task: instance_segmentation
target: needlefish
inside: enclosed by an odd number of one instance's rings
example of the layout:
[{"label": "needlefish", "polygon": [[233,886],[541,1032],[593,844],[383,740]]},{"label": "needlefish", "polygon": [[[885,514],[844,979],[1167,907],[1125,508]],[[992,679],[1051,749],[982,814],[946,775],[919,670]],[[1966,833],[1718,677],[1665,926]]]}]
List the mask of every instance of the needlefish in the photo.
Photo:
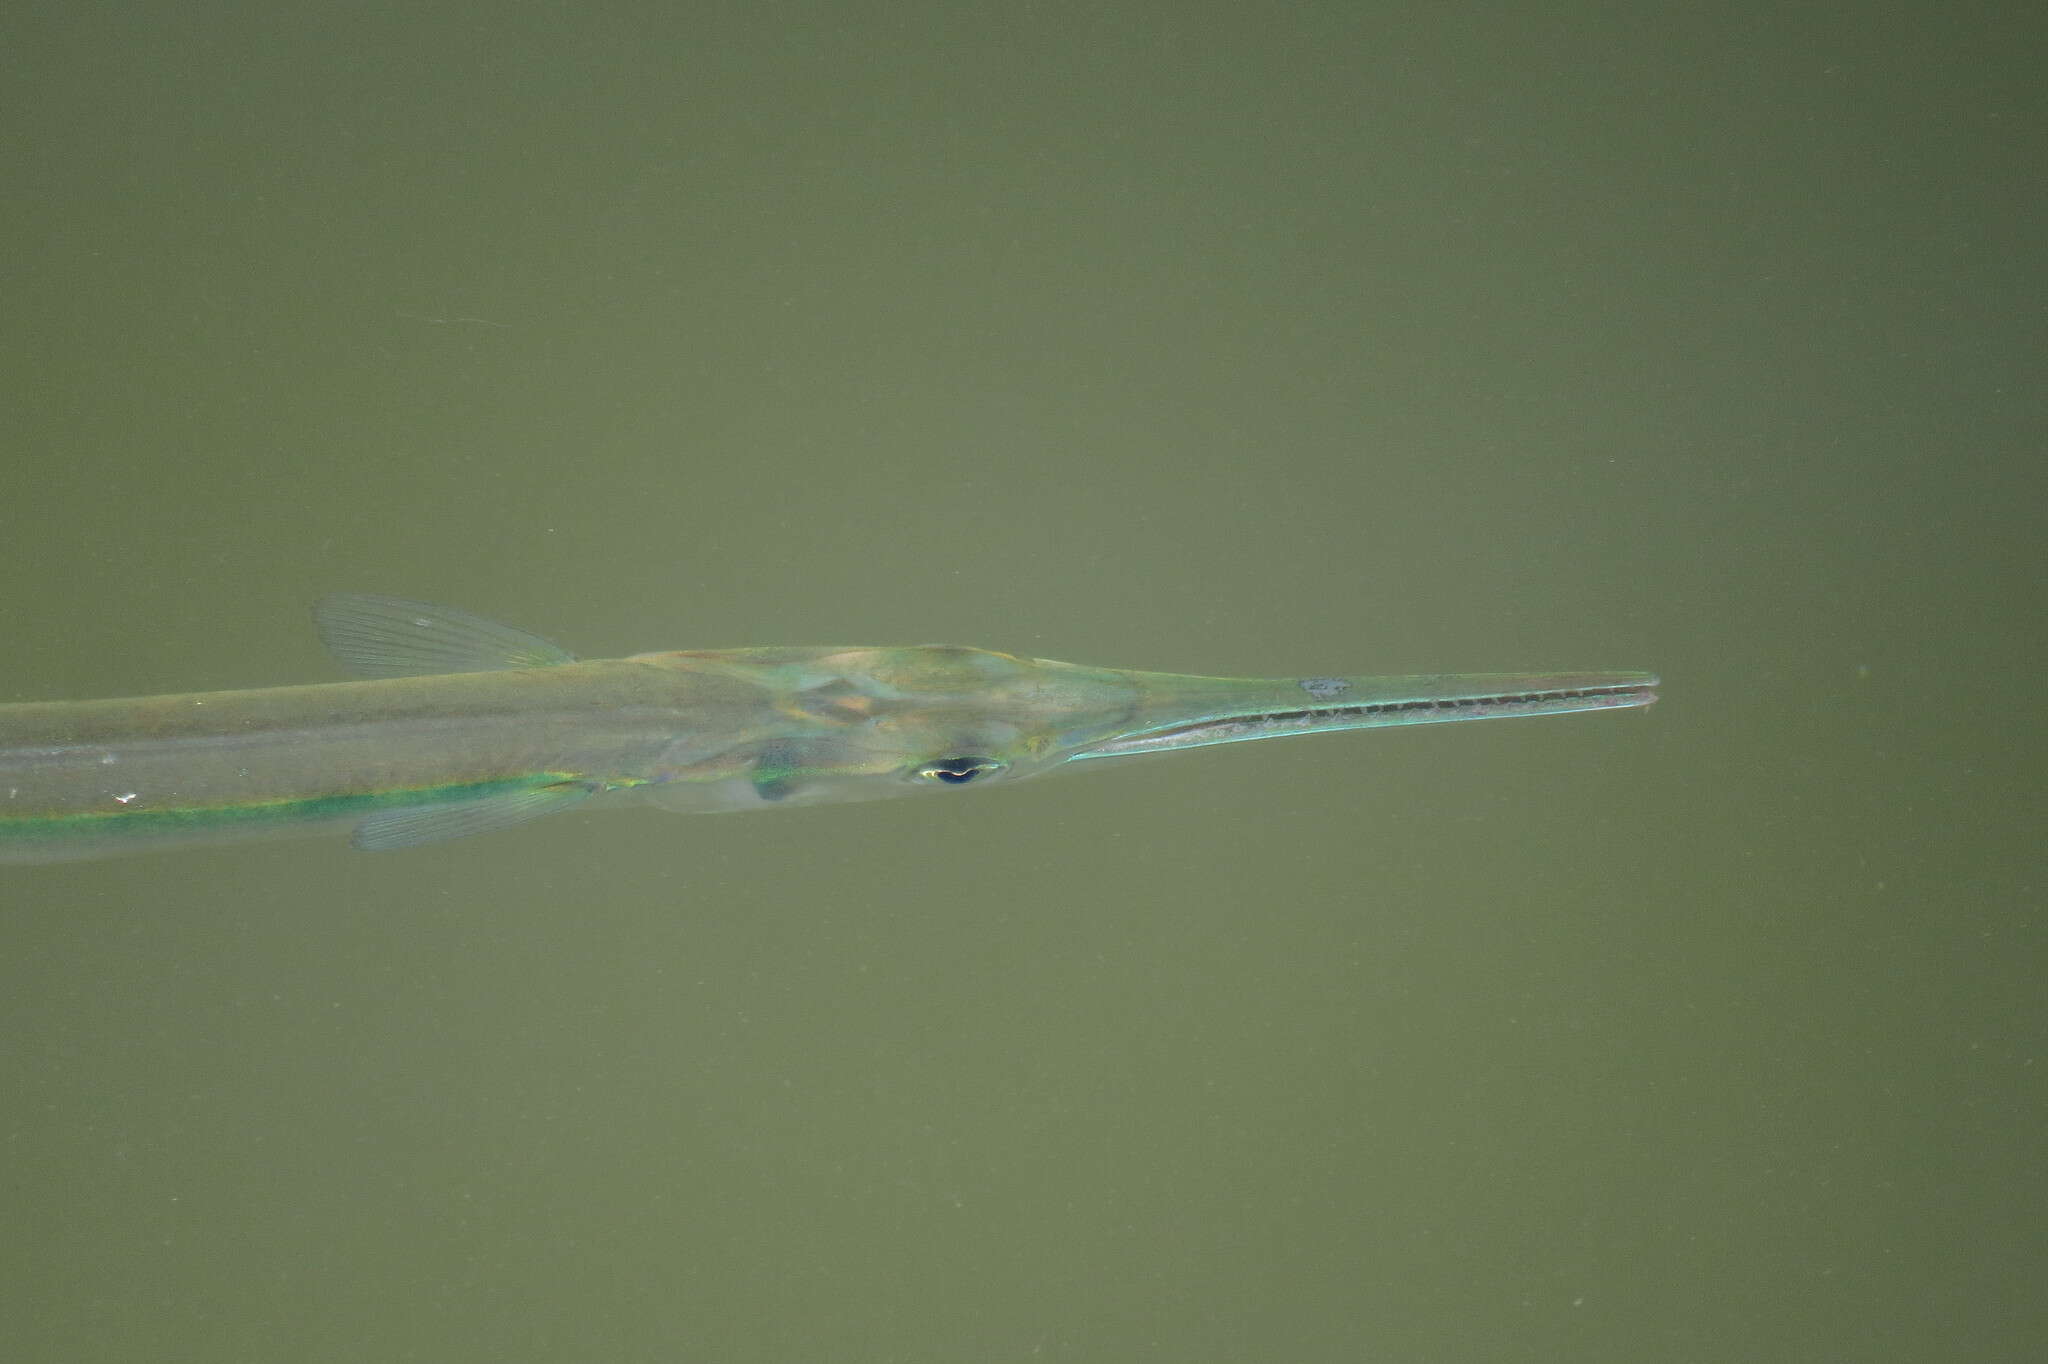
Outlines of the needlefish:
[{"label": "needlefish", "polygon": [[683,813],[760,810],[995,786],[1108,759],[1293,735],[1646,706],[1655,700],[1656,675],[1631,671],[1238,679],[1089,667],[968,647],[781,647],[659,652],[583,662],[549,641],[459,610],[393,597],[351,594],[322,599],[313,618],[328,652],[359,681],[129,698],[0,704],[0,862],[58,861],[320,830],[347,831],[356,849],[390,850],[507,828],[560,809],[638,803]]}]

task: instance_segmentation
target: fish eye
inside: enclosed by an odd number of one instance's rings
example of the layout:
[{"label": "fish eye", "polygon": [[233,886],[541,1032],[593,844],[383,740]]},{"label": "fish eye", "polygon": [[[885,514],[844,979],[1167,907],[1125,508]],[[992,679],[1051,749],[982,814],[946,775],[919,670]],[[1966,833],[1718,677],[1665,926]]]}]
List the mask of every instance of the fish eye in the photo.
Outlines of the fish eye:
[{"label": "fish eye", "polygon": [[928,781],[935,781],[951,785],[963,785],[983,776],[1000,771],[1005,764],[993,759],[974,756],[960,756],[939,759],[920,766],[916,771],[917,778]]}]

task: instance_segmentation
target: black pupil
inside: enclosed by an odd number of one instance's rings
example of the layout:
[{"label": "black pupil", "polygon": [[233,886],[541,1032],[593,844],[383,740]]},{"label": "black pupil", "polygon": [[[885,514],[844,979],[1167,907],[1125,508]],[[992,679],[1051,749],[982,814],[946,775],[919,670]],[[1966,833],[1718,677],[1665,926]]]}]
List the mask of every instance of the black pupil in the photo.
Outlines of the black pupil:
[{"label": "black pupil", "polygon": [[951,758],[936,762],[927,769],[929,775],[949,784],[963,784],[972,780],[984,770],[985,764],[983,760],[972,758]]}]

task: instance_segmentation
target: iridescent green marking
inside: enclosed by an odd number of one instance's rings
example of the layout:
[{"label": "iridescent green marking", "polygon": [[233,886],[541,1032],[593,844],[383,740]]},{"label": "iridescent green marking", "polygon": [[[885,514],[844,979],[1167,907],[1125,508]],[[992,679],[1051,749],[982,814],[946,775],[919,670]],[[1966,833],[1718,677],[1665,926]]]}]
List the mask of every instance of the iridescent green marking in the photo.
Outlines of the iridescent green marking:
[{"label": "iridescent green marking", "polygon": [[473,803],[558,786],[574,780],[569,773],[542,773],[523,777],[431,787],[328,795],[223,806],[127,809],[20,818],[0,817],[0,844],[13,839],[132,838],[143,840],[234,828],[253,832],[362,817],[388,810]]}]

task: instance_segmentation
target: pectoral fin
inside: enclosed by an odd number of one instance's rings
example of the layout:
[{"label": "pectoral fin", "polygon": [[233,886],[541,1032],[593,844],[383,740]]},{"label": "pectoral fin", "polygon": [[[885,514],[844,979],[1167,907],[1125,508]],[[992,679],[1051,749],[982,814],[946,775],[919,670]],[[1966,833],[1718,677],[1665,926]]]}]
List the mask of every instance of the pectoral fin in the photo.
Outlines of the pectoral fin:
[{"label": "pectoral fin", "polygon": [[787,798],[804,784],[805,777],[800,753],[793,744],[772,743],[764,747],[752,766],[751,781],[756,794],[765,802],[776,802]]}]

